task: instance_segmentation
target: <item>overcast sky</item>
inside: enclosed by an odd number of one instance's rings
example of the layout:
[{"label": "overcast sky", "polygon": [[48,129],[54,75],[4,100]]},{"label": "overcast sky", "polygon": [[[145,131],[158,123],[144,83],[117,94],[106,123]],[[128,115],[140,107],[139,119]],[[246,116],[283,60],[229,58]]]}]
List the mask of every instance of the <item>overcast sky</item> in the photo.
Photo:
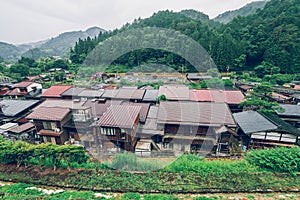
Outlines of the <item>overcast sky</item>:
[{"label": "overcast sky", "polygon": [[38,41],[54,37],[63,32],[77,30],[84,30],[92,26],[97,26],[109,30],[120,27],[127,22],[131,22],[136,18],[140,17],[143,18],[151,16],[155,12],[168,9],[175,11],[179,11],[183,9],[194,9],[204,12],[212,18],[225,11],[237,9],[254,0],[0,0],[0,41],[16,44]]}]

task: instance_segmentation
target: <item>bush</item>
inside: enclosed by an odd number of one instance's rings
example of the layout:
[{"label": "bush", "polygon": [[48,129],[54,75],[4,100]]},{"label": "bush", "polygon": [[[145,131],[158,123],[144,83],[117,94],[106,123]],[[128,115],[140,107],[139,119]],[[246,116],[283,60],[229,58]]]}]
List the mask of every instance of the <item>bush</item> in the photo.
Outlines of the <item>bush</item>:
[{"label": "bush", "polygon": [[250,152],[246,155],[246,159],[250,164],[258,166],[262,168],[270,170],[276,172],[286,172],[292,174],[296,174],[294,173],[300,172],[300,148],[298,147],[288,148],[284,147],[280,147],[280,148],[269,149],[263,150],[254,150]]}]

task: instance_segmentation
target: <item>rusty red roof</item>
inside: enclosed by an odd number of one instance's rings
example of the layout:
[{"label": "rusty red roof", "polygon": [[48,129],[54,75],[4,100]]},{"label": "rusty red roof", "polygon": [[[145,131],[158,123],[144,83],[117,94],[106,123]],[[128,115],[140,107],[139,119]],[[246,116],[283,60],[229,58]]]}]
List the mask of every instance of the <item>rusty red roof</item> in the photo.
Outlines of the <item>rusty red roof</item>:
[{"label": "rusty red roof", "polygon": [[32,123],[27,123],[13,128],[8,130],[11,132],[16,133],[21,133],[28,130],[32,129],[34,126],[34,124]]},{"label": "rusty red roof", "polygon": [[300,85],[295,85],[294,88],[296,90],[300,90]]},{"label": "rusty red roof", "polygon": [[190,90],[190,100],[192,101],[211,102],[216,102],[220,103],[224,102],[230,104],[239,104],[243,102],[244,100],[244,96],[242,92],[238,90]]},{"label": "rusty red roof", "polygon": [[25,88],[31,85],[32,84],[34,83],[30,81],[24,81],[22,82],[21,82],[14,86],[17,88]]},{"label": "rusty red roof", "polygon": [[133,128],[134,124],[139,116],[139,115],[141,108],[140,106],[119,105],[118,105],[111,105],[103,115],[97,123],[97,125],[102,126],[109,127],[128,128],[130,129]]},{"label": "rusty red roof", "polygon": [[72,87],[73,86],[67,85],[55,85],[51,86],[48,90],[47,88],[46,92],[41,95],[41,97],[61,97],[62,93],[63,93]]},{"label": "rusty red roof", "polygon": [[157,123],[164,124],[186,125],[207,126],[222,126],[220,125],[236,126],[231,113],[227,104],[223,103],[201,102],[182,102],[161,102],[159,109]]},{"label": "rusty red roof", "polygon": [[53,107],[39,107],[36,109],[30,114],[25,118],[30,119],[43,120],[52,121],[60,121],[62,120],[69,114],[70,110],[69,108]]}]

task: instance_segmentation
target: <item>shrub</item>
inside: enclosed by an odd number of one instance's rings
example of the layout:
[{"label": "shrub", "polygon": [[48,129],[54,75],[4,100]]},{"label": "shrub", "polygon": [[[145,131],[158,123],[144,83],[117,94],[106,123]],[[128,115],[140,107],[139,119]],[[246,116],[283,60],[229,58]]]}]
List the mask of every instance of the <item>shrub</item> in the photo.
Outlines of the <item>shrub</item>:
[{"label": "shrub", "polygon": [[295,174],[296,172],[300,172],[300,148],[298,147],[287,148],[285,147],[279,147],[281,148],[277,148],[262,150],[254,150],[250,152],[246,155],[246,159],[250,164],[258,166],[262,168],[270,170],[276,172],[286,172],[291,174]]}]

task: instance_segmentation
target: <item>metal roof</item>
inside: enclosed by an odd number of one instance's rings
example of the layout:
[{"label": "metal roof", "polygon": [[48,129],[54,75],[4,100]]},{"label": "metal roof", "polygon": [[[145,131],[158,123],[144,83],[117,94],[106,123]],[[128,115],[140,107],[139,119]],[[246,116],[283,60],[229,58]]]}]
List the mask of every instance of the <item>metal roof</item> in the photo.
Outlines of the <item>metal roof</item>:
[{"label": "metal roof", "polygon": [[236,125],[232,117],[231,113],[227,104],[223,103],[198,102],[197,102],[161,102],[159,109],[158,116],[158,124],[173,124],[184,125],[207,126],[218,126],[223,125],[234,126]]},{"label": "metal roof", "polygon": [[93,98],[97,97],[95,98],[100,98],[104,92],[104,90],[86,90],[88,89],[84,90],[77,95],[80,97],[88,97]]},{"label": "metal roof", "polygon": [[112,105],[119,105],[123,102],[120,100],[113,100],[101,101],[97,101],[87,100],[83,105],[86,107],[91,107],[92,111],[92,114],[94,118],[98,118],[102,116],[105,111]]},{"label": "metal roof", "polygon": [[165,95],[168,100],[188,100],[190,99],[189,88],[187,86],[181,85],[163,85],[165,86],[160,86],[158,94],[158,97],[162,95]]},{"label": "metal roof", "polygon": [[273,123],[271,122],[259,113],[255,111],[244,111],[246,112],[234,113],[233,116],[234,118],[241,129],[242,129],[245,134],[249,134],[257,132],[265,131],[270,130],[276,130],[277,128],[277,126]]},{"label": "metal roof", "polygon": [[163,135],[163,130],[159,130],[157,124],[158,107],[154,106],[151,106],[149,110],[149,112],[145,122],[145,124],[140,124],[138,130],[137,129],[137,134],[146,134],[153,135],[158,134]]},{"label": "metal roof", "polygon": [[122,88],[120,89],[119,89],[117,94],[116,94],[114,98],[123,99],[133,99],[142,100],[145,92],[145,90],[133,88]]},{"label": "metal roof", "polygon": [[25,118],[30,119],[43,120],[50,121],[61,121],[70,113],[70,109],[69,108],[49,107],[40,107],[36,109],[30,114]]},{"label": "metal roof", "polygon": [[73,96],[71,97],[76,96],[77,98],[78,94],[80,94],[84,89],[85,91],[85,88],[71,87],[73,88],[70,88],[64,92],[63,92],[61,96]]},{"label": "metal roof", "polygon": [[141,107],[139,106],[118,105],[117,105],[111,105],[103,115],[97,123],[97,125],[101,126],[110,127],[126,128],[130,129],[133,128],[135,122],[139,116],[140,111]]},{"label": "metal roof", "polygon": [[281,110],[275,112],[280,116],[287,116],[300,117],[300,106],[298,105],[282,104],[279,105],[285,110],[281,111]]},{"label": "metal roof", "polygon": [[158,96],[158,90],[151,89],[147,89],[145,92],[143,99],[143,101],[148,101],[155,102],[157,100]]},{"label": "metal roof", "polygon": [[0,103],[2,105],[1,109],[4,116],[10,116],[12,117],[28,109],[29,109],[35,105],[40,101],[36,100],[2,100]]},{"label": "metal roof", "polygon": [[103,98],[114,98],[118,92],[120,90],[116,89],[106,89],[102,95]]},{"label": "metal roof", "polygon": [[36,109],[40,107],[57,107],[73,109],[85,109],[90,107],[88,106],[84,106],[84,105],[86,101],[81,101],[77,102],[72,100],[60,99],[48,99],[40,104],[40,105],[35,108]]}]

